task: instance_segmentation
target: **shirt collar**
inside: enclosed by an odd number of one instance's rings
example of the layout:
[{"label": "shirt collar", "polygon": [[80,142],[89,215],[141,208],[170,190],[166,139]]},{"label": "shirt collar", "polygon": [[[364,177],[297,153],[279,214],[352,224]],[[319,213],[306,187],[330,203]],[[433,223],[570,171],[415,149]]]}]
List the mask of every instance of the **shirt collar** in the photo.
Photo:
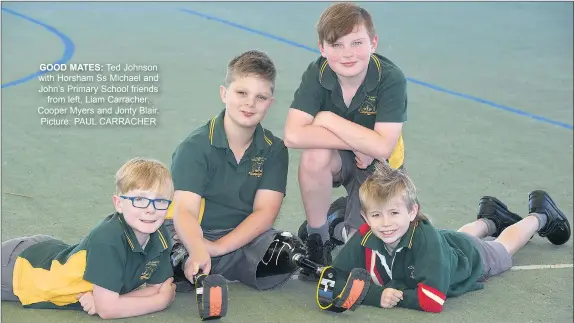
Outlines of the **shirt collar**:
[{"label": "shirt collar", "polygon": [[[209,139],[211,145],[217,148],[223,148],[230,149],[229,145],[228,138],[226,134],[224,124],[225,108],[220,114],[212,118],[209,124]],[[257,124],[254,134],[254,142],[256,150],[261,150],[266,147],[271,146],[273,142],[270,138],[266,136],[266,132],[261,124]]]},{"label": "shirt collar", "polygon": [[[373,234],[371,229],[363,237],[362,242],[361,240],[361,245],[370,249],[377,250],[386,250],[384,242]],[[396,250],[406,247],[410,249],[412,248],[414,238],[414,234],[419,224],[418,221],[411,225],[407,231],[400,240],[398,244],[395,249]]]},{"label": "shirt collar", "polygon": [[161,228],[151,234],[144,250],[141,245],[138,241],[133,230],[127,223],[125,220],[124,215],[120,213],[116,213],[118,221],[120,221],[122,227],[128,244],[133,252],[148,253],[159,253],[167,249],[169,245],[167,240],[161,231]]}]

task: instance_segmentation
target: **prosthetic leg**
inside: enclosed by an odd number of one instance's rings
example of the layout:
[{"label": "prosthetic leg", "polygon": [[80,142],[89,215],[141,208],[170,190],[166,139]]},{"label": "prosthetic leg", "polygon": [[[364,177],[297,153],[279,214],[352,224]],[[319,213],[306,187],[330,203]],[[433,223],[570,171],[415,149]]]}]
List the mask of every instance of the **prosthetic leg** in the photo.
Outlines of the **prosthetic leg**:
[{"label": "prosthetic leg", "polygon": [[314,272],[320,277],[318,282],[316,294],[317,302],[320,309],[335,312],[343,312],[349,310],[354,311],[362,302],[370,286],[371,278],[366,270],[359,268],[353,269],[347,279],[342,291],[339,295],[334,296],[334,289],[337,282],[337,273],[333,267],[329,266],[322,266],[315,263],[308,259],[305,248],[300,239],[296,238],[289,232],[282,232],[275,237],[260,265],[263,264],[262,272],[269,274],[276,274],[285,273],[285,271],[292,271],[298,267]]},{"label": "prosthetic leg", "polygon": [[[216,274],[204,274],[200,272],[193,277],[193,284],[195,287],[198,312],[201,320],[206,320],[219,319],[227,315],[228,294],[227,281],[223,276]],[[174,274],[174,282],[176,283],[184,281],[188,281],[184,273],[184,265],[189,256],[184,246],[180,243],[176,243],[172,249],[171,257]]]}]

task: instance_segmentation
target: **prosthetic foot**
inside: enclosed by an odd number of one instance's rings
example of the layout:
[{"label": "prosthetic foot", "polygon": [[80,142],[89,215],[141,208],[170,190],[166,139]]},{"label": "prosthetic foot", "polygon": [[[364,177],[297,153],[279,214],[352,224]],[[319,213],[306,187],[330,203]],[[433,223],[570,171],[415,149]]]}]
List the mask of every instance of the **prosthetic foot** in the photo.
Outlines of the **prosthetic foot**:
[{"label": "prosthetic foot", "polygon": [[[343,289],[339,295],[334,296],[334,290],[336,282],[336,270],[329,266],[320,265],[310,260],[307,255],[304,245],[289,232],[284,232],[276,237],[276,244],[272,244],[270,248],[282,250],[277,253],[276,258],[271,257],[271,259],[278,259],[279,262],[287,260],[290,264],[286,264],[288,268],[299,267],[318,277],[319,278],[316,295],[317,299],[317,303],[320,309],[335,312],[343,312],[349,310],[355,310],[363,301],[370,286],[371,278],[367,271],[363,269],[353,269],[347,279]],[[268,251],[272,255],[276,253]]]},{"label": "prosthetic foot", "polygon": [[208,274],[198,273],[193,279],[193,284],[188,280],[184,272],[184,266],[189,256],[184,246],[180,243],[176,243],[172,249],[171,258],[174,275],[174,280],[177,292],[187,292],[195,289],[199,316],[203,320],[209,320],[222,318],[227,314],[228,292],[227,281],[223,276],[216,274]]},{"label": "prosthetic foot", "polygon": [[196,298],[199,316],[203,320],[208,320],[219,319],[227,315],[227,310],[228,292],[227,281],[223,276],[216,274],[205,275],[201,273],[194,277],[194,283],[196,287]]}]

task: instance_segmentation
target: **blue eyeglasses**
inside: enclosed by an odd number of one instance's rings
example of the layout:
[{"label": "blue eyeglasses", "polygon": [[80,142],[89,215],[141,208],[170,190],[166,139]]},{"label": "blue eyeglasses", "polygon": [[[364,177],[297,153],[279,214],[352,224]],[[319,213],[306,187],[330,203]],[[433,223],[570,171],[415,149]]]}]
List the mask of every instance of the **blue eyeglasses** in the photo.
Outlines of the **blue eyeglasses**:
[{"label": "blue eyeglasses", "polygon": [[141,208],[144,209],[148,207],[152,202],[154,207],[157,210],[167,210],[169,207],[172,201],[167,199],[151,199],[143,197],[138,197],[120,196],[120,198],[125,199],[131,200],[133,206],[137,208]]}]

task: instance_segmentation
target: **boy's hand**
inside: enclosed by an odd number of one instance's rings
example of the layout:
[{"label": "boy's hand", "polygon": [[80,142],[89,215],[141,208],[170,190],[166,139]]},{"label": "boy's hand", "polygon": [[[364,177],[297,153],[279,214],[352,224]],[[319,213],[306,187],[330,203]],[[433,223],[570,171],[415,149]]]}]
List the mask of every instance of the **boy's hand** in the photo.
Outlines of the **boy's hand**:
[{"label": "boy's hand", "polygon": [[364,154],[357,151],[353,151],[353,152],[355,155],[356,166],[361,169],[365,169],[369,166],[371,165],[371,164],[374,160],[374,158]]},{"label": "boy's hand", "polygon": [[80,294],[77,297],[84,311],[88,313],[89,315],[93,315],[97,314],[94,298],[92,292],[88,292]]},{"label": "boy's hand", "polygon": [[397,305],[397,303],[403,299],[403,293],[402,291],[390,288],[385,288],[381,296],[381,307],[386,308],[392,308]]},{"label": "boy's hand", "polygon": [[193,278],[201,269],[203,273],[208,274],[211,268],[211,256],[206,246],[195,246],[189,253],[189,257],[186,262],[184,268],[184,273],[186,277],[189,281],[193,283]]},{"label": "boy's hand", "polygon": [[174,300],[176,295],[176,286],[173,282],[173,277],[170,277],[165,281],[161,284],[158,292],[166,302],[166,307],[170,305]]}]

